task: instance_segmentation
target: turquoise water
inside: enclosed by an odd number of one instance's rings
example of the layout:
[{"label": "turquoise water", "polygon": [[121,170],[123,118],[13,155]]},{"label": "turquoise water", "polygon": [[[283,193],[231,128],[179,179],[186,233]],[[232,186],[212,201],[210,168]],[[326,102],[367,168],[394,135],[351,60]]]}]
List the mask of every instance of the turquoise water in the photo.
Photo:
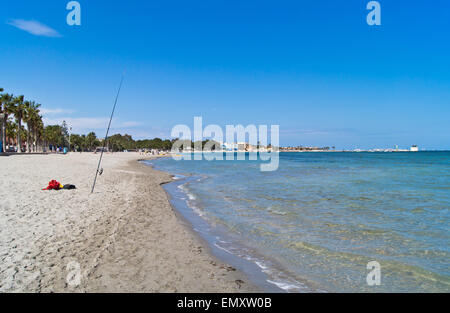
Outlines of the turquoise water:
[{"label": "turquoise water", "polygon": [[[258,161],[176,161],[169,157],[151,162],[155,167],[172,173],[191,177],[177,184],[186,196],[183,200],[213,228],[220,228],[225,236],[219,242],[225,250],[253,261],[268,275],[268,281],[288,291],[369,292],[450,292],[449,230],[450,220],[450,152],[419,152],[415,153],[280,153],[280,164],[278,170],[273,172],[260,172]],[[381,267],[381,286],[367,286],[366,277],[369,272],[366,267],[369,261],[378,261]]]}]

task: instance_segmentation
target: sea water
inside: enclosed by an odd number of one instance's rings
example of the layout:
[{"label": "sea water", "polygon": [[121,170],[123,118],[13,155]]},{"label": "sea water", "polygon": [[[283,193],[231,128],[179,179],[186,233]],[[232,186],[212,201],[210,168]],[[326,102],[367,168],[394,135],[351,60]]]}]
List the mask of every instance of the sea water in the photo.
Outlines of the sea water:
[{"label": "sea water", "polygon": [[[277,171],[261,173],[258,161],[242,160],[202,161],[178,161],[168,157],[148,162],[157,168],[179,175],[172,188],[166,188],[170,195],[185,205],[198,219],[190,219],[197,231],[207,233],[214,241],[208,240],[215,249],[253,263],[264,275],[261,280],[283,290],[293,292],[450,292],[450,260],[449,256],[450,230],[450,152],[380,153],[313,152],[309,153],[280,153],[280,163]],[[380,285],[369,286],[366,279],[370,271],[366,266],[371,260],[380,263]],[[209,226],[200,228],[201,222]]]}]

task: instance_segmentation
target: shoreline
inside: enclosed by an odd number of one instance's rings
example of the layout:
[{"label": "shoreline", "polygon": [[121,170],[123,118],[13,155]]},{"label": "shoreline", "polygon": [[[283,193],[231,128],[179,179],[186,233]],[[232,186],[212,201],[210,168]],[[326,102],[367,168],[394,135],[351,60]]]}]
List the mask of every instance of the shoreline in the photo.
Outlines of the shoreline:
[{"label": "shoreline", "polygon": [[[207,248],[208,252],[215,258],[227,264],[241,272],[258,288],[263,292],[279,293],[288,292],[275,283],[270,281],[271,277],[265,273],[259,261],[253,257],[236,254],[221,246],[225,243],[231,244],[230,237],[225,234],[224,229],[219,231],[203,218],[184,201],[187,195],[184,191],[180,191],[179,187],[185,184],[187,180],[195,177],[184,177],[165,184],[163,187],[169,198],[170,203],[177,215],[186,225],[191,233],[202,241]],[[233,240],[232,245],[236,246],[237,243]]]},{"label": "shoreline", "polygon": [[237,289],[241,289],[242,283],[247,283],[248,290],[238,292],[252,292],[256,293],[261,292],[260,288],[250,282],[248,282],[250,277],[240,270],[230,266],[230,264],[214,254],[212,248],[209,244],[207,240],[200,235],[195,229],[193,224],[174,206],[172,204],[170,200],[171,195],[167,191],[167,190],[163,187],[178,182],[173,178],[173,174],[165,171],[159,170],[143,162],[150,160],[155,160],[159,158],[166,157],[171,157],[169,156],[154,156],[138,159],[137,162],[138,164],[146,168],[150,168],[154,171],[162,173],[166,175],[170,176],[170,181],[165,181],[160,184],[161,188],[166,195],[167,199],[172,210],[179,222],[195,240],[198,240],[203,248],[210,258],[212,258],[214,263],[219,264],[220,267],[227,269],[225,270],[235,272],[235,277],[241,278]]},{"label": "shoreline", "polygon": [[[102,166],[105,170],[97,183],[94,194],[89,195],[98,155],[72,153],[68,155],[24,155],[2,158],[0,170],[10,174],[0,180],[0,198],[4,199],[0,213],[0,292],[211,292],[260,292],[259,288],[251,283],[246,275],[218,259],[210,253],[209,247],[180,217],[172,206],[162,185],[173,181],[171,175],[152,168],[138,161],[148,159],[136,153],[117,153],[104,155]],[[64,183],[76,184],[77,190],[41,191],[51,178]],[[67,276],[74,271],[81,276],[80,283],[76,286]]]},{"label": "shoreline", "polygon": [[163,188],[168,195],[171,205],[184,221],[189,224],[189,229],[209,246],[210,253],[215,257],[243,272],[250,280],[264,292],[281,293],[289,292],[299,293],[313,292],[317,289],[303,281],[292,278],[292,274],[275,261],[265,256],[260,252],[249,246],[238,236],[230,234],[228,230],[218,225],[213,225],[206,219],[203,216],[196,204],[190,203],[196,201],[197,195],[192,195],[184,185],[194,184],[200,177],[171,172],[159,168],[154,159],[141,162],[156,170],[169,174],[173,177],[178,177],[171,182],[164,184]]}]

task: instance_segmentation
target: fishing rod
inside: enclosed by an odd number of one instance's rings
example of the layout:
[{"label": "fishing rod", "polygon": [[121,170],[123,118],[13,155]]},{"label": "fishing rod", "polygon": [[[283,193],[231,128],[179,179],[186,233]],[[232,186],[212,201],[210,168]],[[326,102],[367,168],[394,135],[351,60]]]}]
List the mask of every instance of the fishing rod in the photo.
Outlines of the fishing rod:
[{"label": "fishing rod", "polygon": [[109,122],[104,141],[103,140],[103,145],[98,165],[93,184],[91,192],[91,195],[94,191],[94,190],[96,182],[100,167],[104,150],[105,150],[105,146],[107,141],[108,136],[112,120],[115,110],[118,99],[123,82],[125,73],[123,73],[115,100],[111,114]]}]

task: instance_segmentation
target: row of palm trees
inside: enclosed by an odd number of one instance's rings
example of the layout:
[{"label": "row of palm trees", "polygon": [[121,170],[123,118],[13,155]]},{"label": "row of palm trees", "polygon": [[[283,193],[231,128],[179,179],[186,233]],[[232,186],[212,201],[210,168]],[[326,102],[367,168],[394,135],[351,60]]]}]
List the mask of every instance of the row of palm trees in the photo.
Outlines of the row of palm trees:
[{"label": "row of palm trees", "polygon": [[[25,100],[24,95],[16,96],[7,93],[3,93],[4,89],[0,87],[0,114],[3,114],[3,119],[0,120],[1,124],[2,141],[3,151],[6,151],[6,143],[7,133],[9,138],[16,136],[17,148],[18,153],[22,153],[22,143],[25,138],[26,141],[26,152],[37,152],[39,140],[42,140],[44,132],[44,126],[42,118],[39,108],[41,105],[33,101]],[[22,122],[28,126],[26,131],[22,125]],[[15,120],[15,125],[11,119],[12,115]]]}]

